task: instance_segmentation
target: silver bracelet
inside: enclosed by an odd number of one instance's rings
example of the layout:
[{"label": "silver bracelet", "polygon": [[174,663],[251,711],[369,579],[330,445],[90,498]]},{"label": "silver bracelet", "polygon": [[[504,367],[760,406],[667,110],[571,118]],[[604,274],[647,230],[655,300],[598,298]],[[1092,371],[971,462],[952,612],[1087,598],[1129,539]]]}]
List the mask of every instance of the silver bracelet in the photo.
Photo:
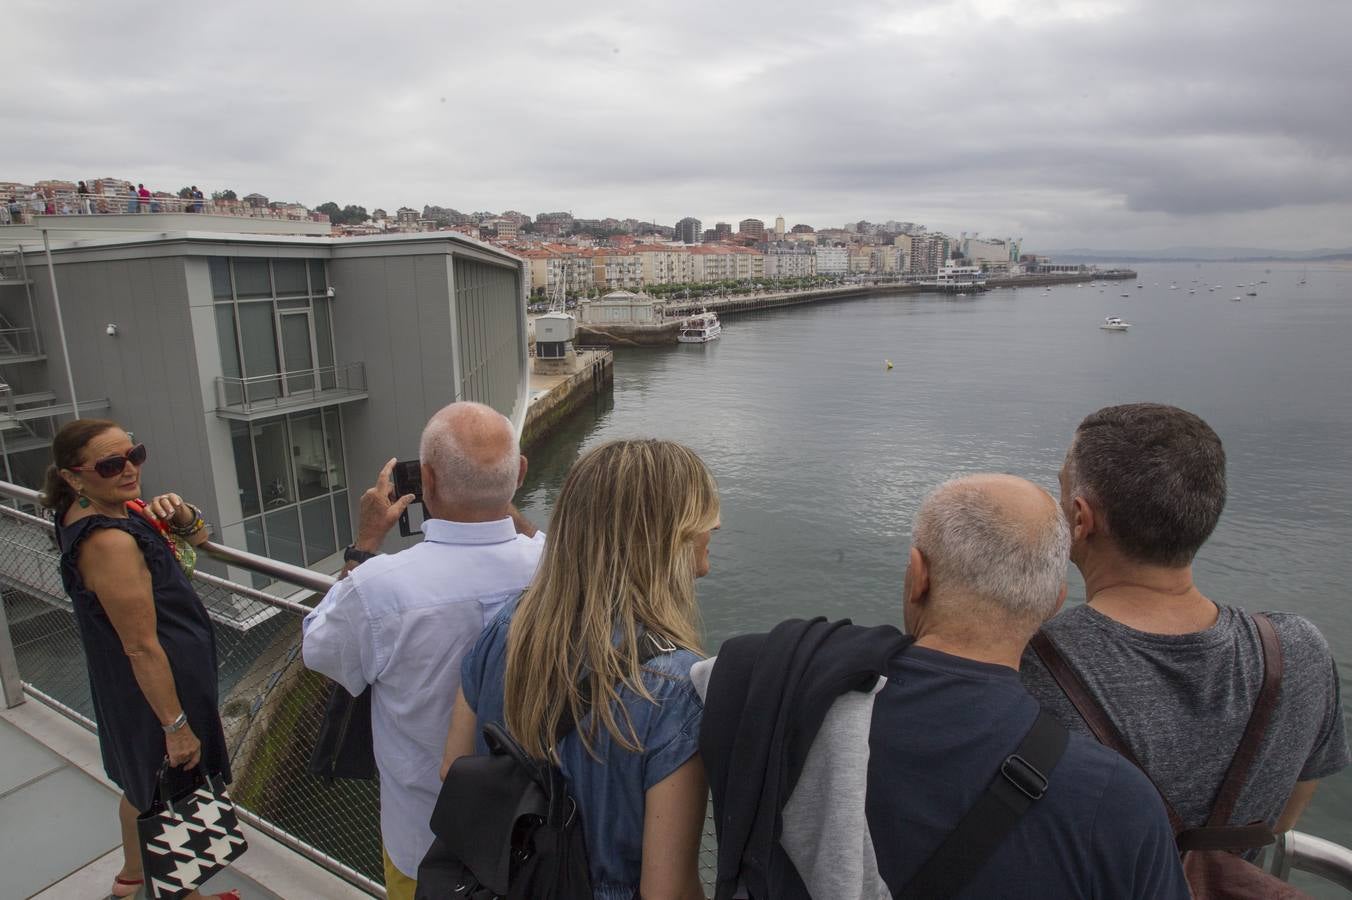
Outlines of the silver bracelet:
[{"label": "silver bracelet", "polygon": [[181,730],[187,723],[186,712],[181,712],[173,722],[168,725],[161,725],[165,734],[170,734]]}]

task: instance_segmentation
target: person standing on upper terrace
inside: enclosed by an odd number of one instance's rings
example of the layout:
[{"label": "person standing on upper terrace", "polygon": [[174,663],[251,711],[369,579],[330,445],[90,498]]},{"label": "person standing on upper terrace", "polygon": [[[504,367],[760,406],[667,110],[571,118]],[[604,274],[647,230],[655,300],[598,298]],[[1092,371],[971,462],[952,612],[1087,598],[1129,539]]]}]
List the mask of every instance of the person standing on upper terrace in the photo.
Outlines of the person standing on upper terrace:
[{"label": "person standing on upper terrace", "polygon": [[[1042,630],[1122,736],[1127,745],[1190,829],[1204,824],[1253,709],[1266,670],[1257,623],[1245,610],[1212,601],[1194,583],[1192,561],[1216,526],[1226,499],[1225,454],[1218,435],[1198,416],[1173,406],[1140,403],[1103,408],[1080,423],[1060,472],[1061,506],[1073,533],[1071,557],[1085,579],[1087,603],[1053,618]],[[1267,612],[1279,643],[1282,671],[1278,701],[1230,820],[1234,825],[1263,821],[1279,832],[1292,828],[1322,780],[1350,763],[1336,668],[1326,641],[1313,624],[1296,614]],[[1024,655],[1023,678],[1030,691],[1069,728],[1090,731],[1036,651]]]},{"label": "person standing on upper terrace", "polygon": [[[89,670],[91,694],[104,766],[110,779],[125,791],[119,807],[124,860],[110,891],[116,898],[135,895],[144,881],[136,818],[155,801],[162,762],[190,771],[199,765],[228,783],[231,778],[229,757],[218,711],[217,652],[212,624],[182,565],[171,535],[199,545],[209,537],[199,511],[172,492],[141,502],[141,474],[148,451],[115,422],[80,418],[62,427],[55,437],[41,503],[54,510],[63,585],[71,598]],[[219,897],[239,899],[233,890]],[[186,900],[201,900],[195,890]]]},{"label": "person standing on upper terrace", "polygon": [[308,667],[337,681],[355,697],[372,685],[372,734],[380,779],[381,821],[386,889],[391,900],[412,900],[418,866],[434,839],[429,824],[441,783],[438,770],[465,653],[501,608],[525,589],[535,572],[545,537],[516,513],[511,501],[528,468],[511,423],[488,406],[463,401],[443,408],[428,422],[419,445],[426,512],[421,543],[395,554],[376,555],[384,537],[414,496],[391,497],[392,460],[383,468],[376,484],[362,496],[357,542],[344,553],[352,574],[335,585],[303,623],[303,658]]}]

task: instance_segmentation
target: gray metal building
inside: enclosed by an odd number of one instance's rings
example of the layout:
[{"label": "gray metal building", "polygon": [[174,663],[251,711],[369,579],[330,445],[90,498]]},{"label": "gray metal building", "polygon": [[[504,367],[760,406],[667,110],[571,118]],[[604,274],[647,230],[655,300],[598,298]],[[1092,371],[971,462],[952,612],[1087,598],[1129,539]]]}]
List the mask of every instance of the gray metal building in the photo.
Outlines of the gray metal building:
[{"label": "gray metal building", "polygon": [[225,543],[299,565],[334,571],[352,534],[359,496],[389,457],[415,458],[422,426],[435,410],[455,399],[479,400],[499,410],[520,427],[527,403],[528,365],[524,299],[530,276],[519,257],[451,232],[344,239],[203,231],[52,235],[51,257],[64,338],[42,243],[10,244],[0,231],[0,445],[6,480],[37,487],[48,460],[51,433],[74,414],[71,381],[81,415],[113,418],[151,450],[144,476],[146,494],[173,489],[200,505]]}]

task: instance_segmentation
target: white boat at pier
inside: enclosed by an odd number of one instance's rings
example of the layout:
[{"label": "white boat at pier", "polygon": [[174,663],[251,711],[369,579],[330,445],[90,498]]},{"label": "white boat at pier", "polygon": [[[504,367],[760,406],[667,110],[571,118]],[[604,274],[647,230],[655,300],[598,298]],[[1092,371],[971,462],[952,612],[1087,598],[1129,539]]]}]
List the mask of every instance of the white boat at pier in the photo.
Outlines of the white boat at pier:
[{"label": "white boat at pier", "polygon": [[715,313],[706,310],[687,319],[683,324],[677,338],[679,343],[706,343],[717,339],[721,334],[721,325]]}]

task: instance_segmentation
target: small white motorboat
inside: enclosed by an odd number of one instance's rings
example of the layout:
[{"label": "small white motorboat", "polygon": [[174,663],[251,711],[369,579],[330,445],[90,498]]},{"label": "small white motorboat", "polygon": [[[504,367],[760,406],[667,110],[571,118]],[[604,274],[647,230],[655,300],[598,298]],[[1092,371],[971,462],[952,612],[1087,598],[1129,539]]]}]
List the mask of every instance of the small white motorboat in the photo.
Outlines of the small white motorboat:
[{"label": "small white motorboat", "polygon": [[1128,293],[1123,293],[1119,295],[1121,296],[1119,297],[1125,298],[1129,298],[1131,295]]},{"label": "small white motorboat", "polygon": [[1240,296],[1235,296],[1231,298],[1229,298],[1233,301],[1240,302],[1243,298]]},{"label": "small white motorboat", "polygon": [[1117,316],[1108,316],[1100,326],[1103,330],[1126,332],[1131,326],[1121,318]]}]

